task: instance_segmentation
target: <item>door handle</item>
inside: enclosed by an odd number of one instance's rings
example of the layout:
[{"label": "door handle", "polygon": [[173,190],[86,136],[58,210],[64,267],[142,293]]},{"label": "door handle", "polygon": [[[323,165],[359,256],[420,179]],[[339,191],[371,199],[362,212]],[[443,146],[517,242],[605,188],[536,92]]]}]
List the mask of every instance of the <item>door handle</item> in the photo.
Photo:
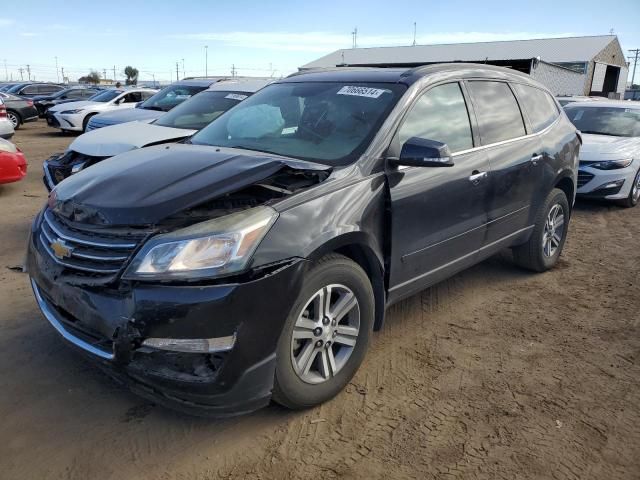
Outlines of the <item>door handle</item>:
[{"label": "door handle", "polygon": [[541,154],[537,155],[533,155],[530,160],[531,162],[534,166],[537,165],[538,161],[540,161],[543,159],[543,155]]},{"label": "door handle", "polygon": [[469,181],[476,185],[482,180],[486,178],[487,178],[488,174],[486,171],[481,172],[477,171],[473,171],[471,176],[468,177]]}]

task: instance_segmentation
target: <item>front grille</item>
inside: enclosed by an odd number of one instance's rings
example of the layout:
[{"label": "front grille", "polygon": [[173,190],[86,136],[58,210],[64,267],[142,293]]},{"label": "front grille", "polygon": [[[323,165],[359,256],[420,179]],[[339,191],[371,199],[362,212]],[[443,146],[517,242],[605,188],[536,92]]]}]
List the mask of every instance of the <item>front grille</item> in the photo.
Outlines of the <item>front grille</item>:
[{"label": "front grille", "polygon": [[57,119],[52,112],[47,112],[46,117],[47,124],[52,127],[59,127],[60,125],[59,121]]},{"label": "front grille", "polygon": [[39,234],[39,240],[43,248],[54,261],[66,269],[68,273],[104,277],[113,277],[121,271],[137,247],[142,241],[146,234],[124,236],[111,233],[104,233],[93,230],[81,230],[67,225],[50,210],[46,210],[44,215]]},{"label": "front grille", "polygon": [[580,188],[587,184],[589,182],[596,176],[588,172],[580,171],[578,173],[577,187]]}]

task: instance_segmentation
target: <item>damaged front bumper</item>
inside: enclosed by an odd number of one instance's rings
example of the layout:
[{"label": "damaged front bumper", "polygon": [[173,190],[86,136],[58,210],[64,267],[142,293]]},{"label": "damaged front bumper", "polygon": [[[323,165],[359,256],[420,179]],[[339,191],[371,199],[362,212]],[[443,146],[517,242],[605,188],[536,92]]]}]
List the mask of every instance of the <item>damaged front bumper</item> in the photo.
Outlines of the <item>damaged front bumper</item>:
[{"label": "damaged front bumper", "polygon": [[[274,377],[276,344],[290,308],[299,291],[306,262],[300,259],[292,259],[267,270],[262,275],[244,282],[193,285],[118,281],[112,286],[93,286],[67,283],[55,264],[32,237],[29,243],[27,264],[35,296],[42,313],[61,336],[96,362],[112,376],[124,383],[141,396],[172,408],[202,415],[223,416],[245,413],[265,406],[270,400]],[[146,339],[209,339],[211,347],[208,353],[193,353],[144,345]]]}]

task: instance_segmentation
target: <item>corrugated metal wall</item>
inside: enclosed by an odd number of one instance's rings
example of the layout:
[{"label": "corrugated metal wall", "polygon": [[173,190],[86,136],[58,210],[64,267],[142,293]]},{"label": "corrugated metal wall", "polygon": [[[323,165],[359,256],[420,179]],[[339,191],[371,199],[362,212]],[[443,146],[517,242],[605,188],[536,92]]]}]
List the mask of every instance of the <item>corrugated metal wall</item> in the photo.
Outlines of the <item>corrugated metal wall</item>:
[{"label": "corrugated metal wall", "polygon": [[582,95],[586,79],[586,75],[544,62],[539,62],[536,68],[531,71],[530,75],[536,80],[543,84],[555,95]]}]

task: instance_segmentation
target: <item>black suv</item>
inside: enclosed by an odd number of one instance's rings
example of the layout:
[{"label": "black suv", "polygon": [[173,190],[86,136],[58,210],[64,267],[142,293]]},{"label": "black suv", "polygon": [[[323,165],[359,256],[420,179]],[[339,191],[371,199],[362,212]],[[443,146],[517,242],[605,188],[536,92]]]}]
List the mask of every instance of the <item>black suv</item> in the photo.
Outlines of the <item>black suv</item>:
[{"label": "black suv", "polygon": [[37,301],[46,318],[60,334],[140,394],[170,406],[213,415],[226,415],[250,411],[266,405],[271,398],[290,408],[310,407],[333,397],[348,383],[364,358],[371,332],[382,327],[386,307],[510,246],[517,264],[539,273],[555,266],[564,244],[575,193],[580,136],[548,91],[528,76],[507,69],[471,64],[449,64],[410,69],[339,69],[296,74],[264,88],[217,119],[185,143],[150,147],[116,156],[60,182],[33,223],[27,266]]}]

